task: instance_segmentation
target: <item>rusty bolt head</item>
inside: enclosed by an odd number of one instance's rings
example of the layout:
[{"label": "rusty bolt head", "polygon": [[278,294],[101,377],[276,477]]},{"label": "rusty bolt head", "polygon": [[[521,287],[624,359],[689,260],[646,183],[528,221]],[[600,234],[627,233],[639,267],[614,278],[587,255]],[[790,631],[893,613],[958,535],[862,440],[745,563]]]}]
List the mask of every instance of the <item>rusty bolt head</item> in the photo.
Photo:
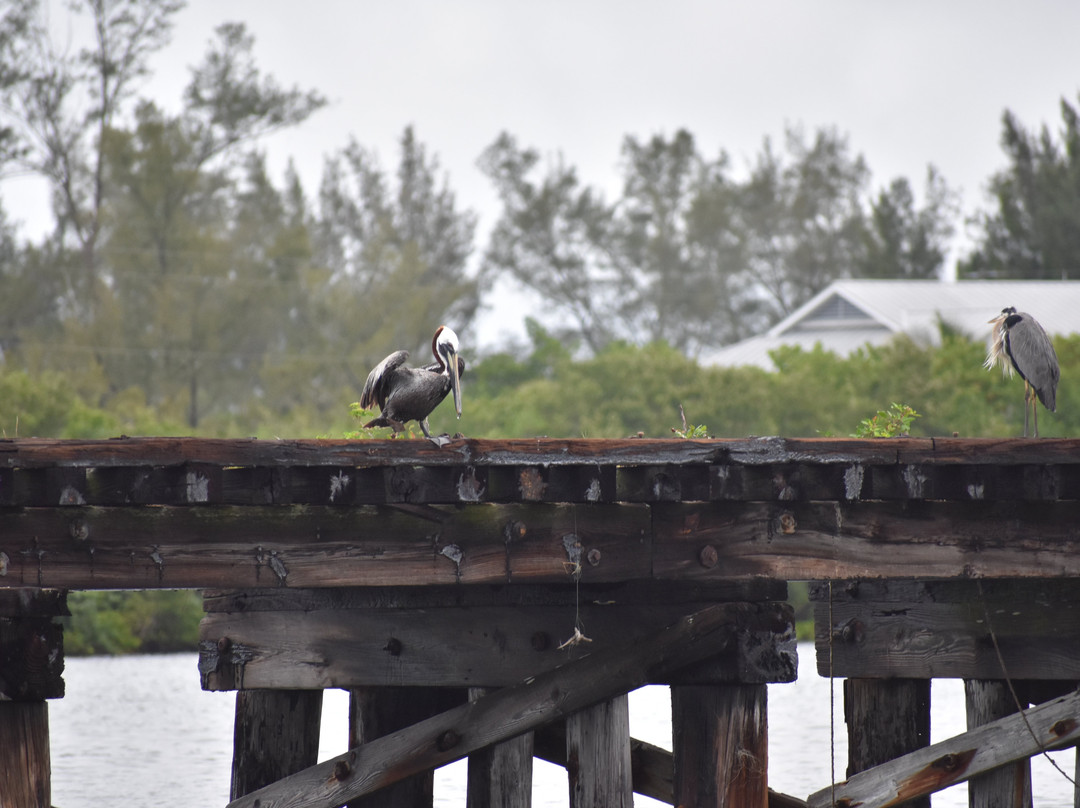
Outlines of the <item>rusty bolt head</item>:
[{"label": "rusty bolt head", "polygon": [[531,645],[534,650],[540,652],[548,650],[551,645],[551,638],[546,632],[538,631],[531,636]]},{"label": "rusty bolt head", "polygon": [[587,553],[587,560],[591,566],[598,566],[601,560],[601,553],[599,549],[593,548]]},{"label": "rusty bolt head", "polygon": [[718,564],[718,552],[714,545],[706,545],[700,550],[698,558],[700,565],[707,569],[712,569]]},{"label": "rusty bolt head", "polygon": [[779,523],[781,532],[789,535],[795,533],[796,521],[794,516],[791,512],[786,512],[780,516]]},{"label": "rusty bolt head", "polygon": [[1075,729],[1077,725],[1076,721],[1071,718],[1068,718],[1057,721],[1049,730],[1055,735],[1059,737],[1067,735]]},{"label": "rusty bolt head", "polygon": [[449,750],[456,746],[461,742],[461,738],[454,730],[450,729],[441,734],[437,740],[436,745],[439,751],[444,752]]},{"label": "rusty bolt head", "polygon": [[340,783],[349,778],[352,772],[351,767],[345,760],[340,760],[335,763],[333,770],[333,778]]},{"label": "rusty bolt head", "polygon": [[221,636],[216,643],[219,653],[227,653],[232,647],[232,642],[230,638],[226,636]]},{"label": "rusty bolt head", "polygon": [[403,649],[403,645],[401,641],[394,637],[390,637],[383,649],[388,652],[391,656],[400,656]]}]

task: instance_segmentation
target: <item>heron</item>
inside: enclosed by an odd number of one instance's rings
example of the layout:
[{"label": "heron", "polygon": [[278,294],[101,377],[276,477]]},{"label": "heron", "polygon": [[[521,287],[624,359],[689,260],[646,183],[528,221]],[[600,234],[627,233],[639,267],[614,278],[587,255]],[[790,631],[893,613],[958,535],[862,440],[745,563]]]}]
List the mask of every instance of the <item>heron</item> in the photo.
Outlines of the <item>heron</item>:
[{"label": "heron", "polygon": [[1011,376],[1014,369],[1025,382],[1025,409],[1024,438],[1028,433],[1028,416],[1029,402],[1034,421],[1034,436],[1038,437],[1037,411],[1036,398],[1051,412],[1056,412],[1056,390],[1060,376],[1059,363],[1052,343],[1042,326],[1030,314],[1017,311],[1015,307],[1007,307],[996,317],[988,322],[993,325],[991,342],[984,368],[990,369],[1001,364],[1003,375]]},{"label": "heron", "polygon": [[455,331],[444,325],[440,325],[432,338],[432,350],[436,363],[414,369],[404,364],[411,354],[405,350],[396,351],[385,358],[368,374],[361,396],[360,406],[368,410],[378,403],[381,415],[365,424],[365,428],[378,427],[392,427],[395,435],[403,429],[406,422],[416,420],[428,439],[440,446],[450,442],[447,435],[432,437],[427,417],[451,391],[458,419],[462,413],[460,381],[465,369],[465,362],[459,355],[459,341]]}]

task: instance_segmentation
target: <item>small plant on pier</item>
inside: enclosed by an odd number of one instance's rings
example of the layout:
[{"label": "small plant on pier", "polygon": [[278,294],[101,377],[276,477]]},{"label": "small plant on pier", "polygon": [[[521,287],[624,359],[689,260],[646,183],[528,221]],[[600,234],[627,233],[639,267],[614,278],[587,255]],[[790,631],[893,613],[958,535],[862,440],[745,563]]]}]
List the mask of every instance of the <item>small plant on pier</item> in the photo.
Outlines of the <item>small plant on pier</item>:
[{"label": "small plant on pier", "polygon": [[906,405],[902,405],[893,402],[888,411],[880,410],[872,417],[861,421],[852,437],[899,437],[908,436],[911,425],[915,418],[921,417],[914,409]]}]

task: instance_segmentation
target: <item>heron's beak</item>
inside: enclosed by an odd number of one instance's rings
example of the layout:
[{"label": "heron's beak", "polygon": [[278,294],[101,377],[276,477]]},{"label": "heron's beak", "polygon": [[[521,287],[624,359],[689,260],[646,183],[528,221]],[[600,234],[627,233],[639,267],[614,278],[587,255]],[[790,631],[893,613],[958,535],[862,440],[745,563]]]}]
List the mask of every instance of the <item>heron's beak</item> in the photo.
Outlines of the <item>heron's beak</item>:
[{"label": "heron's beak", "polygon": [[462,412],[461,393],[458,354],[452,351],[449,354],[449,373],[451,388],[453,395],[455,409],[458,420],[460,419]]}]

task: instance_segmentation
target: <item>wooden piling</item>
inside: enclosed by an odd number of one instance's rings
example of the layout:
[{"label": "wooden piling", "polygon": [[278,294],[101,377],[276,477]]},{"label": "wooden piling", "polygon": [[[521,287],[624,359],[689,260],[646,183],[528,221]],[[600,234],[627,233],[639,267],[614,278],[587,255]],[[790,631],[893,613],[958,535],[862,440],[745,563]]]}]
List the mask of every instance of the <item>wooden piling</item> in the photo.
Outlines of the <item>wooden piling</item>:
[{"label": "wooden piling", "polygon": [[49,808],[51,801],[49,731],[48,726],[48,707],[45,701],[20,702],[16,701],[0,701],[0,804],[7,808]]},{"label": "wooden piling", "polygon": [[243,690],[236,693],[231,800],[244,795],[317,763],[323,695],[322,690]]},{"label": "wooden piling", "polygon": [[731,685],[727,686],[672,686],[674,781],[674,804],[707,808],[727,806],[766,808],[769,799],[768,778],[767,689],[765,685]]},{"label": "wooden piling", "polygon": [[633,791],[630,746],[628,696],[624,694],[587,708],[568,717],[566,723],[567,768],[571,808],[633,808]]},{"label": "wooden piling", "polygon": [[[471,754],[468,759],[466,808],[487,808],[492,805],[504,808],[530,808],[531,802],[533,772],[534,732],[527,732],[513,739],[487,747]],[[491,690],[484,688],[469,688],[469,701],[474,701]]]},{"label": "wooden piling", "polygon": [[[1032,797],[1030,760],[1025,758],[971,779],[968,783],[970,808],[1032,808]],[[1006,682],[994,680],[964,680],[967,716],[967,729],[971,729],[1017,712],[1017,706]]]},{"label": "wooden piling", "polygon": [[[466,700],[466,691],[456,688],[364,687],[350,690],[349,748],[354,748],[407,727],[459,705]],[[353,799],[348,804],[349,808],[429,808],[433,805],[434,773],[433,769],[411,776],[371,794]]]},{"label": "wooden piling", "polygon": [[[928,745],[930,738],[930,680],[902,679],[847,679],[844,683],[845,718],[848,731],[848,777]],[[903,808],[930,808],[930,797],[922,797],[903,803]]]}]

